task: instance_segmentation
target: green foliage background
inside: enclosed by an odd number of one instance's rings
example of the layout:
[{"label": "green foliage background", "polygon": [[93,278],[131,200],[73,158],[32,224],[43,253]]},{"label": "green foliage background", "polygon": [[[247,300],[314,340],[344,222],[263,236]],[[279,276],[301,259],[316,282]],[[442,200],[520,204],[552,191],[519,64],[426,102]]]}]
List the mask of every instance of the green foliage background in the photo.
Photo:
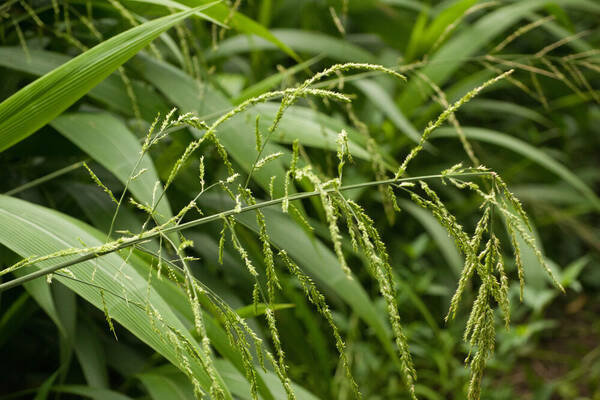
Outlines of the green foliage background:
[{"label": "green foliage background", "polygon": [[[354,379],[364,399],[410,399],[410,368],[389,307],[395,305],[417,375],[414,391],[422,399],[480,398],[471,381],[478,367],[464,358],[480,354],[484,341],[471,346],[463,340],[465,326],[485,326],[468,315],[488,315],[496,328],[495,345],[482,380],[481,399],[600,399],[600,229],[600,90],[600,3],[594,0],[521,1],[305,0],[258,0],[211,2],[199,0],[9,0],[0,5],[0,257],[3,270],[23,260],[23,268],[2,271],[0,299],[0,398],[186,399],[203,396],[233,398],[351,399]],[[458,228],[474,233],[487,203],[475,191],[463,190],[445,179],[426,180],[428,186],[396,188],[399,213],[393,210],[388,190],[368,183],[391,177],[440,113],[447,121],[433,131],[403,177],[433,176],[461,162],[467,168],[484,165],[499,174],[529,214],[538,255],[522,234],[512,235],[520,244],[525,286],[521,302],[518,261],[511,250],[510,219],[492,211],[489,228],[503,244],[494,260],[503,260],[511,318],[510,329],[503,329],[503,312],[476,314],[483,273],[467,284],[455,320],[445,321],[464,264],[466,242],[446,233]],[[220,212],[318,189],[315,179],[339,178],[342,185],[357,185],[353,190],[291,202],[287,214],[278,206],[222,217]],[[180,222],[191,226],[124,249],[106,247],[110,240],[169,223],[199,193],[203,194]],[[214,132],[206,127],[250,99],[275,91],[298,87],[317,72],[342,63],[361,63],[324,76],[301,93],[289,91],[272,96],[225,120]],[[352,214],[376,230],[388,251],[371,252],[342,220]],[[443,111],[486,82],[511,69],[515,71],[494,83],[452,113]],[[298,161],[298,170],[310,163],[313,174],[288,185],[286,174]],[[32,280],[26,277],[88,255],[64,271]],[[245,344],[259,341],[275,359],[262,370],[256,348]],[[432,188],[445,208],[419,207],[418,195],[432,199]],[[329,200],[339,213],[340,237],[332,236]],[[373,256],[389,259],[390,276],[379,277]],[[496,182],[473,176],[487,194]],[[567,293],[563,295],[544,270],[546,264]],[[233,319],[247,329],[227,336]],[[163,187],[167,193],[147,217]],[[255,378],[249,376],[248,360],[257,366]],[[228,161],[238,181],[218,184],[232,175]],[[246,182],[254,197],[236,187]],[[349,280],[343,270],[345,261],[354,275]],[[502,295],[489,304],[504,308]],[[58,251],[60,257],[35,259]],[[148,147],[152,123],[155,143]],[[385,292],[386,278],[396,289]],[[279,121],[281,103],[289,106]],[[25,283],[8,288],[20,276]],[[434,212],[445,212],[441,225]],[[187,158],[190,142],[198,144]]]}]

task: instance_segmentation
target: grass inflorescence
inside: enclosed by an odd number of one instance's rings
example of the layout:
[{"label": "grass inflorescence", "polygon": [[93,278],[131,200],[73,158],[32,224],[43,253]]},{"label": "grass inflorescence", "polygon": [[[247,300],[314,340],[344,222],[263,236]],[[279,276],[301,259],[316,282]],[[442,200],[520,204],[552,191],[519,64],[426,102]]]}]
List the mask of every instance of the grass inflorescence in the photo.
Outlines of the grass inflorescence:
[{"label": "grass inflorescence", "polygon": [[[160,337],[175,347],[179,360],[179,367],[191,380],[198,396],[204,393],[191,368],[187,354],[192,354],[202,366],[210,382],[210,397],[223,399],[226,391],[217,375],[213,360],[215,356],[205,325],[206,312],[218,319],[227,331],[229,342],[240,354],[253,398],[258,400],[259,382],[255,364],[264,365],[264,359],[269,360],[289,399],[295,399],[275,312],[281,264],[298,281],[307,300],[314,305],[330,327],[341,362],[356,398],[361,395],[346,353],[346,344],[324,296],[315,283],[287,253],[285,249],[279,249],[276,257],[263,208],[279,204],[286,213],[292,208],[306,227],[312,228],[304,213],[290,203],[318,196],[328,228],[329,236],[340,267],[348,279],[352,279],[358,266],[348,260],[343,245],[343,233],[348,235],[355,250],[363,255],[368,273],[376,282],[385,304],[399,361],[400,373],[411,398],[416,399],[415,385],[417,374],[398,306],[393,264],[375,223],[357,202],[344,196],[345,190],[375,186],[384,187],[384,202],[393,204],[393,210],[399,211],[396,202],[397,191],[407,194],[412,201],[430,212],[446,230],[464,256],[465,264],[449,308],[447,320],[455,318],[463,294],[476,274],[480,283],[463,336],[472,348],[467,359],[471,369],[469,399],[479,399],[481,380],[486,361],[493,354],[495,333],[495,308],[501,309],[507,328],[510,320],[508,284],[499,236],[494,230],[493,219],[504,217],[523,291],[523,269],[516,234],[520,235],[544,265],[543,257],[528,232],[528,219],[520,203],[497,174],[481,166],[467,168],[457,165],[437,175],[405,177],[410,162],[420,153],[432,132],[462,106],[487,87],[510,75],[512,71],[505,72],[469,92],[445,110],[426,127],[418,144],[409,151],[391,179],[375,142],[352,113],[351,117],[367,137],[367,144],[372,156],[372,168],[378,180],[346,186],[342,184],[344,166],[353,160],[349,149],[348,134],[343,129],[337,136],[337,176],[325,176],[305,159],[300,158],[298,141],[293,142],[290,163],[284,177],[284,197],[273,198],[273,177],[270,182],[270,200],[258,201],[256,190],[249,186],[250,177],[268,163],[284,157],[283,152],[262,155],[285,113],[300,97],[309,96],[346,103],[351,101],[350,97],[336,91],[310,88],[314,83],[333,74],[356,70],[379,71],[404,80],[403,76],[389,69],[375,65],[350,63],[332,66],[294,88],[270,92],[248,100],[209,123],[190,113],[177,114],[175,108],[161,120],[157,118],[147,131],[140,155],[118,200],[113,193],[85,163],[92,179],[116,205],[106,243],[99,246],[65,249],[55,253],[27,258],[2,271],[2,275],[30,265],[56,260],[54,264],[34,273],[0,284],[2,290],[44,275],[58,273],[75,264],[126,249],[138,248],[151,239],[160,238],[160,249],[156,265],[156,278],[170,280],[185,292],[192,313],[195,333],[199,339],[199,347],[164,321],[149,299],[139,299],[152,323]],[[219,242],[219,261],[222,262],[225,244],[231,244],[254,282],[252,295],[255,311],[260,303],[266,305],[264,314],[274,350],[274,355],[262,345],[262,341],[231,307],[197,280],[192,271],[186,249],[194,244],[183,236],[184,230],[213,221],[223,221]],[[139,233],[111,239],[115,223],[130,183],[146,172],[140,168],[142,158],[158,143],[166,139],[172,128],[189,127],[203,133],[200,137],[191,141],[171,166],[164,185],[157,184],[152,204],[143,204],[130,197],[131,204],[148,216]],[[217,134],[218,127],[255,105],[281,97],[280,107],[265,137],[261,134],[257,117],[255,133],[257,156],[244,185],[237,183],[239,175]],[[214,148],[229,176],[212,183],[207,181],[205,161],[206,153],[199,157],[198,178],[200,190],[190,202],[166,222],[158,223],[157,206],[188,163],[206,143]],[[440,180],[461,189],[475,191],[481,198],[481,215],[473,234],[468,234],[427,181],[432,179]],[[255,212],[264,277],[237,233],[237,214]],[[189,211],[195,209],[204,214],[198,202],[205,193],[220,188],[235,206],[231,209],[185,221]],[[111,331],[115,332],[105,298],[110,292],[99,289],[103,302],[103,309]],[[314,191],[292,192],[296,184],[312,187]],[[163,254],[174,254],[178,263],[165,261]],[[119,274],[113,278],[125,286],[126,275]],[[550,269],[545,268],[559,287]],[[152,285],[152,271],[147,284]],[[470,178],[482,180],[478,185]]]}]

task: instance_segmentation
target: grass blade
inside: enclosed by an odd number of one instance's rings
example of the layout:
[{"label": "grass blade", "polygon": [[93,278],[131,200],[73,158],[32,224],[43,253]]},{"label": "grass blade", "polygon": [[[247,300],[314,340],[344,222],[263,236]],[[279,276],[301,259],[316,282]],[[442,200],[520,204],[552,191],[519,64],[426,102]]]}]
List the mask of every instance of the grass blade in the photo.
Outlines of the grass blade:
[{"label": "grass blade", "polygon": [[0,151],[3,151],[32,134],[60,114],[89,91],[160,34],[178,22],[197,11],[193,9],[157,19],[135,27],[103,42],[38,79],[16,93],[0,104]]}]

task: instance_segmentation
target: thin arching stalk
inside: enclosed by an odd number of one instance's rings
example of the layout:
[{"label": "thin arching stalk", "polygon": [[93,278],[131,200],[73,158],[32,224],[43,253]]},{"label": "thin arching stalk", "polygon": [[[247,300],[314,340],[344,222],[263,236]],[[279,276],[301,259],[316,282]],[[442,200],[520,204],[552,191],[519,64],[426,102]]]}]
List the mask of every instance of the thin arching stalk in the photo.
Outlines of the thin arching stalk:
[{"label": "thin arching stalk", "polygon": [[374,186],[433,179],[460,177],[469,177],[491,175],[490,171],[480,171],[446,175],[440,174],[403,178],[398,179],[394,178],[343,186],[336,188],[327,188],[320,191],[303,192],[250,205],[236,209],[236,208],[214,214],[171,227],[158,227],[135,236],[114,242],[104,250],[100,249],[72,260],[53,266],[47,267],[4,283],[0,284],[0,292],[23,284],[32,280],[52,273],[61,269],[109,254],[162,235],[183,230],[225,218],[233,215],[280,204],[285,201],[294,201],[321,195],[323,192],[328,193],[339,191],[345,191]]}]

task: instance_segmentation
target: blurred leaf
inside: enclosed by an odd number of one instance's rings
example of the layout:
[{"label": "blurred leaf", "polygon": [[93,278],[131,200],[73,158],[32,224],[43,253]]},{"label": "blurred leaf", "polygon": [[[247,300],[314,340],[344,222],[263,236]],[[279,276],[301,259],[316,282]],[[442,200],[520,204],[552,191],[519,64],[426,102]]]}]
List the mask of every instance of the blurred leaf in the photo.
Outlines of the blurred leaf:
[{"label": "blurred leaf", "polygon": [[231,12],[230,8],[220,0],[215,6],[215,1],[209,0],[129,0],[134,1],[157,4],[182,10],[190,10],[190,7],[196,7],[196,11],[203,10],[203,13],[196,12],[194,15],[198,16],[205,20],[207,15],[210,21],[221,23],[227,23],[230,27],[245,33],[256,35],[268,41],[279,48],[298,61],[301,61],[291,48],[290,48],[265,27],[244,15],[238,12]]},{"label": "blurred leaf", "polygon": [[295,65],[281,72],[269,76],[263,80],[251,86],[246,88],[232,100],[232,103],[237,105],[250,98],[258,96],[272,89],[277,85],[283,82],[299,72],[307,69],[322,58],[322,56],[317,56],[306,61]]},{"label": "blurred leaf", "polygon": [[358,81],[353,81],[352,84],[360,89],[369,99],[375,105],[387,116],[398,129],[416,143],[420,140],[421,134],[403,114],[385,90],[377,83],[370,80],[360,80]]},{"label": "blurred leaf", "polygon": [[[503,147],[518,153],[557,175],[574,188],[578,190],[587,200],[595,208],[600,211],[600,200],[593,190],[575,174],[566,167],[543,152],[535,147],[521,140],[500,132],[488,129],[472,127],[463,127],[463,131],[468,139],[482,141]],[[441,137],[457,137],[455,130],[452,128],[440,128],[433,133],[432,138]]]},{"label": "blurred leaf", "polygon": [[58,375],[59,371],[57,371],[47,378],[41,386],[37,389],[36,394],[36,395],[33,400],[47,400],[53,384],[56,379]]},{"label": "blurred leaf", "polygon": [[[267,305],[263,303],[259,303],[256,307],[252,304],[237,309],[236,312],[240,317],[245,318],[249,318],[259,316],[264,314],[266,310]],[[273,304],[270,308],[275,311],[279,310],[283,310],[296,307],[294,306],[296,305],[287,303],[289,304]]]},{"label": "blurred leaf", "polygon": [[183,374],[169,365],[161,367],[154,368],[137,376],[141,381],[153,400],[161,400],[165,399],[180,400],[194,400],[195,398],[192,386]]},{"label": "blurred leaf", "polygon": [[461,273],[463,266],[463,261],[461,256],[458,251],[454,242],[449,236],[445,229],[441,226],[435,217],[425,210],[406,200],[399,200],[400,207],[405,210],[418,220],[429,233],[437,244],[440,251],[453,271],[457,276]]},{"label": "blurred leaf", "polygon": [[53,391],[61,393],[70,394],[81,396],[84,398],[89,398],[95,400],[132,400],[132,398],[115,391],[111,390],[81,385],[59,385],[52,388]]},{"label": "blurred leaf", "polygon": [[[67,332],[61,321],[57,312],[50,288],[45,283],[38,280],[39,281],[32,281],[24,284],[25,289],[56,325],[62,336],[66,336]],[[30,272],[32,272],[33,268],[23,268],[23,269],[15,271],[15,276],[22,276]]]},{"label": "blurred leaf", "polygon": [[108,370],[106,364],[104,350],[97,334],[89,322],[84,321],[78,324],[77,331],[75,338],[74,348],[88,386],[95,388],[109,388]]},{"label": "blurred leaf", "polygon": [[[335,38],[324,34],[292,29],[272,29],[271,33],[292,49],[298,52],[316,55],[324,55],[335,60],[345,62],[354,62],[371,63],[375,62],[375,57],[369,52],[342,39]],[[255,36],[239,35],[222,41],[217,49],[207,54],[209,60],[231,56],[242,53],[277,49],[272,43]]]},{"label": "blurred leaf", "polygon": [[475,115],[482,112],[490,112],[497,113],[499,117],[503,118],[508,114],[510,114],[536,122],[546,126],[552,126],[552,121],[540,113],[528,108],[512,102],[488,99],[474,99],[461,107],[461,111],[469,112]]},{"label": "blurred leaf", "polygon": [[7,307],[5,307],[1,317],[0,318],[0,349],[6,344],[13,335],[17,334],[27,320],[36,312],[37,308],[30,300],[30,295],[27,293],[23,293],[18,297]]},{"label": "blurred leaf", "polygon": [[[221,359],[216,361],[217,370],[219,371],[231,389],[232,393],[241,399],[251,400],[249,384],[240,373],[226,360]],[[273,372],[260,370],[257,372],[266,383],[276,399],[283,399],[288,397],[277,376]],[[292,386],[297,400],[318,400],[315,396],[300,386],[292,383]]]},{"label": "blurred leaf", "polygon": [[561,284],[565,287],[569,287],[576,281],[580,274],[583,269],[588,265],[591,260],[590,255],[585,256],[581,257],[571,263],[564,268],[560,277]]}]

